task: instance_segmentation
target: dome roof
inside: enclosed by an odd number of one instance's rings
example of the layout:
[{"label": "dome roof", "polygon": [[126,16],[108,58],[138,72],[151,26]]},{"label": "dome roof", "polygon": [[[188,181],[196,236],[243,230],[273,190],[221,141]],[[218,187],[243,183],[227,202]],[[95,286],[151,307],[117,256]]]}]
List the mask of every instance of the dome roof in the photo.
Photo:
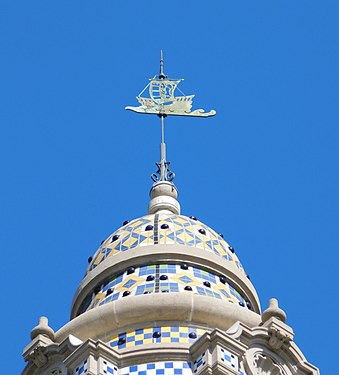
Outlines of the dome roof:
[{"label": "dome roof", "polygon": [[183,245],[192,247],[214,253],[222,257],[232,264],[245,274],[243,268],[232,247],[217,233],[194,217],[187,217],[182,215],[159,213],[144,216],[133,220],[127,223],[112,234],[104,241],[94,255],[87,269],[86,274],[110,257],[133,248],[160,244],[165,245]]}]

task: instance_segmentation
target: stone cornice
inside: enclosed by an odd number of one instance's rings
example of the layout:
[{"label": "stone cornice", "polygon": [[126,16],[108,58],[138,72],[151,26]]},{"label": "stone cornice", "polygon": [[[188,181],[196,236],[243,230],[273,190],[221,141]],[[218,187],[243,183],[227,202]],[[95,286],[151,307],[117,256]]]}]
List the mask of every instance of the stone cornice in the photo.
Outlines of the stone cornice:
[{"label": "stone cornice", "polygon": [[101,338],[105,334],[118,328],[126,327],[133,324],[144,323],[161,320],[166,321],[184,321],[188,323],[195,322],[199,324],[204,324],[212,328],[218,327],[226,330],[234,323],[239,320],[251,327],[257,326],[260,322],[260,316],[252,311],[233,303],[227,301],[189,293],[156,293],[144,295],[127,297],[122,299],[99,306],[82,314],[69,322],[58,331],[55,336],[57,342],[62,342],[70,333],[82,340],[90,338],[96,340]]}]

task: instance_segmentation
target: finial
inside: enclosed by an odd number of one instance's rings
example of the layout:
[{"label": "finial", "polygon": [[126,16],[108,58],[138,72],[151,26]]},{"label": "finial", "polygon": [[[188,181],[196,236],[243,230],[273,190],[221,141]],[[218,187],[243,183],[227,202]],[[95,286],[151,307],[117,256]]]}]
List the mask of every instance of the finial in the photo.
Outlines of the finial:
[{"label": "finial", "polygon": [[168,77],[164,74],[164,65],[163,52],[161,49],[160,54],[160,68],[159,79],[164,79]]},{"label": "finial", "polygon": [[31,338],[32,340],[38,336],[39,334],[50,338],[53,342],[54,341],[55,333],[53,329],[48,325],[48,318],[43,316],[42,315],[39,319],[39,321],[38,325],[33,328],[31,332]]},{"label": "finial", "polygon": [[269,306],[262,314],[262,322],[264,323],[270,319],[272,317],[274,317],[284,322],[286,321],[286,314],[278,305],[278,300],[274,298],[271,298],[269,301]]},{"label": "finial", "polygon": [[151,189],[150,194],[151,199],[148,206],[148,214],[154,214],[159,212],[173,214],[180,214],[180,205],[177,199],[178,197],[178,192],[176,186],[172,182],[164,181],[161,181],[154,183]]}]

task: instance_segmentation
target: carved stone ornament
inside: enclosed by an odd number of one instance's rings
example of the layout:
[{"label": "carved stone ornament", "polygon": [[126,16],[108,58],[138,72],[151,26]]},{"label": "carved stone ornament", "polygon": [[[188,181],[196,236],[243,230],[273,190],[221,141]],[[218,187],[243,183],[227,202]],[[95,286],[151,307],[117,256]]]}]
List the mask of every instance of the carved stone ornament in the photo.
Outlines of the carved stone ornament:
[{"label": "carved stone ornament", "polygon": [[46,355],[43,352],[43,347],[39,346],[40,347],[35,348],[33,352],[29,355],[29,360],[33,362],[37,367],[41,367],[46,364],[48,359]]},{"label": "carved stone ornament", "polygon": [[247,375],[292,375],[290,369],[281,362],[281,358],[274,353],[267,352],[261,348],[250,348],[245,354],[244,358],[244,362],[245,370]]},{"label": "carved stone ornament", "polygon": [[272,327],[269,331],[270,338],[269,339],[269,346],[276,350],[280,349],[284,342],[288,342],[292,340],[291,339],[288,335],[281,331],[277,329],[273,328]]},{"label": "carved stone ornament", "polygon": [[255,370],[256,371],[252,374],[259,375],[284,375],[284,373],[282,369],[272,361],[272,359],[263,355],[259,354],[256,354],[253,358],[253,363]]}]

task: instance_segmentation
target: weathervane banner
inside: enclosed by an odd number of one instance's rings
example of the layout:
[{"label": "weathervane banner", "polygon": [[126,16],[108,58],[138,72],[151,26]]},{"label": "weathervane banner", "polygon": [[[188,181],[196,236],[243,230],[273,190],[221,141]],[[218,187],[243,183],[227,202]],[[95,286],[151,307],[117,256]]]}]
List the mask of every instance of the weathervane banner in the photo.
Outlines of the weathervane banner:
[{"label": "weathervane banner", "polygon": [[[161,116],[166,116],[170,115],[181,116],[206,117],[214,116],[217,112],[213,110],[206,112],[202,109],[198,109],[191,111],[194,95],[186,95],[177,87],[182,80],[183,79],[169,79],[163,72],[163,59],[161,53],[160,68],[160,74],[151,79],[150,82],[136,98],[141,105],[137,107],[129,106],[125,107],[126,110],[130,110],[137,113],[148,114],[155,114]],[[182,95],[177,97],[175,94],[176,88]],[[148,88],[149,96],[143,96],[147,89]]]}]

